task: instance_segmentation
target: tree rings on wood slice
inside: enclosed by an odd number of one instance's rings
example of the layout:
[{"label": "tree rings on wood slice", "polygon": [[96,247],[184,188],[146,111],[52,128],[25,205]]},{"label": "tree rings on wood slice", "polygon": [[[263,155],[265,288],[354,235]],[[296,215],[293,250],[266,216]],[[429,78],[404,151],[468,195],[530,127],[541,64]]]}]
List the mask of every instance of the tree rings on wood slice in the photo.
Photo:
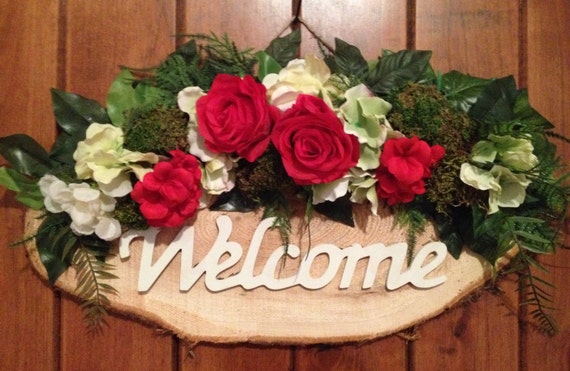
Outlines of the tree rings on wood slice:
[{"label": "tree rings on wood slice", "polygon": [[[293,218],[287,259],[283,259],[284,252],[282,239],[277,230],[264,231],[260,213],[230,213],[202,210],[185,227],[160,231],[155,242],[137,236],[129,245],[113,243],[113,255],[108,261],[116,267],[113,273],[120,278],[107,281],[120,293],[109,297],[113,310],[147,321],[174,332],[182,339],[220,343],[242,342],[299,344],[330,343],[368,340],[397,332],[436,316],[482,285],[492,274],[492,267],[480,257],[466,250],[458,260],[447,254],[442,255],[432,226],[418,237],[413,260],[401,262],[402,246],[406,241],[406,231],[393,227],[393,218],[387,210],[381,210],[378,216],[371,215],[367,207],[357,205],[354,209],[355,228],[348,227],[315,214],[308,227],[303,221],[303,208],[299,207]],[[76,285],[74,270],[70,269],[56,281],[56,286],[73,295]],[[29,254],[34,267],[43,277],[47,277],[34,246],[29,245]],[[40,223],[30,211],[27,217],[27,232],[32,234]],[[256,250],[256,237],[261,248],[253,254],[250,250]],[[159,264],[170,261],[161,268]]]}]

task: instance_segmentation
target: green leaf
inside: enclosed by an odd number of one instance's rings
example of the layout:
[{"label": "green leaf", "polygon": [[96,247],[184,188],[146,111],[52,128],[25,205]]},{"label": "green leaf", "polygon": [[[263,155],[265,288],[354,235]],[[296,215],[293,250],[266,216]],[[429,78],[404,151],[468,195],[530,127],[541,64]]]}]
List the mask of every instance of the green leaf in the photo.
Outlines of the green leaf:
[{"label": "green leaf", "polygon": [[52,165],[48,155],[44,148],[40,145],[32,138],[24,134],[14,134],[9,136],[0,138],[0,153],[16,171],[22,174],[36,177],[40,177],[46,174],[51,169]]},{"label": "green leaf", "polygon": [[526,89],[520,89],[520,93],[517,97],[513,110],[516,118],[523,124],[536,130],[540,130],[551,129],[555,127],[552,124],[538,112],[532,108],[529,101],[528,92]]},{"label": "green leaf", "polygon": [[298,54],[300,48],[301,40],[301,33],[299,28],[289,34],[283,37],[277,38],[271,41],[269,45],[265,50],[265,52],[276,60],[282,67],[286,66],[288,62],[296,58]]},{"label": "green leaf", "polygon": [[64,252],[69,250],[68,243],[76,243],[71,241],[76,240],[77,236],[74,235],[69,226],[71,222],[69,217],[66,213],[50,214],[45,218],[38,229],[36,236],[36,244],[39,256],[42,263],[46,269],[49,281],[52,285],[62,273],[66,271],[71,264],[71,259],[67,252],[64,256]]},{"label": "green leaf", "polygon": [[478,99],[481,95],[485,87],[494,80],[475,77],[456,71],[451,71],[441,76],[441,90],[445,93],[446,97],[454,106],[457,109],[467,113],[470,108]]},{"label": "green leaf", "polygon": [[472,105],[468,112],[469,116],[482,122],[493,123],[513,120],[515,116],[513,109],[519,93],[516,87],[515,80],[511,75],[491,82],[485,87],[480,97],[475,104]]},{"label": "green leaf", "polygon": [[43,201],[44,199],[39,189],[39,187],[36,181],[29,178],[12,169],[4,167],[0,167],[0,184],[12,191],[17,192],[16,200],[24,205],[33,209],[41,209],[44,205]]},{"label": "green leaf", "polygon": [[256,52],[256,57],[258,61],[258,78],[262,82],[266,75],[273,73],[278,73],[282,68],[280,64],[271,56],[267,53],[263,51]]},{"label": "green leaf", "polygon": [[340,198],[332,202],[331,201],[327,201],[313,205],[313,209],[323,215],[334,221],[339,222],[343,224],[351,227],[355,226],[353,215],[352,203],[348,195]]},{"label": "green leaf", "polygon": [[73,154],[77,147],[78,142],[85,139],[85,132],[81,133],[77,133],[69,134],[64,131],[61,131],[55,141],[50,151],[49,155],[52,160],[73,167],[75,166],[75,161],[73,158]]},{"label": "green leaf", "polygon": [[429,67],[429,62],[432,52],[430,51],[422,51],[405,50],[390,54],[385,53],[373,70],[367,75],[366,83],[375,94],[386,95],[393,89],[400,89],[408,83],[418,81],[423,79]]},{"label": "green leaf", "polygon": [[137,82],[132,74],[128,69],[124,68],[116,77],[109,89],[106,100],[107,112],[112,123],[116,126],[123,127],[127,120],[127,113],[133,109],[157,100],[160,95],[160,90],[143,82]]},{"label": "green leaf", "polygon": [[368,73],[368,64],[357,47],[347,43],[341,39],[335,38],[335,46],[334,61],[336,70],[335,72],[344,74],[348,76],[355,75],[353,76],[362,77]]},{"label": "green leaf", "polygon": [[93,123],[100,123],[102,124],[111,122],[104,108],[97,102],[93,100],[85,98],[79,95],[62,91],[57,89],[51,89],[54,114],[58,125],[66,132],[72,135],[75,133],[84,133],[89,125]]}]

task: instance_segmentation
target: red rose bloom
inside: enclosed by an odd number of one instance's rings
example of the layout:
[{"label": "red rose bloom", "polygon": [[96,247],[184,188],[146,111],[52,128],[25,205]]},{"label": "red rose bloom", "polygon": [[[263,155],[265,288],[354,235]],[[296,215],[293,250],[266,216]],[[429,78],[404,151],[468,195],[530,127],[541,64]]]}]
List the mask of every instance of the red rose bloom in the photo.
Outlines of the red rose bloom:
[{"label": "red rose bloom", "polygon": [[202,192],[200,184],[201,172],[196,158],[179,150],[174,150],[170,152],[172,160],[158,163],[151,172],[146,174],[142,181],[136,183],[131,194],[132,199],[140,204],[140,210],[151,227],[173,227],[181,225],[184,221],[194,216],[199,206],[199,201]]},{"label": "red rose bloom", "polygon": [[430,146],[427,142],[419,140],[416,135],[412,139],[407,138],[389,139],[384,145],[380,160],[380,166],[377,170],[376,177],[378,181],[377,186],[377,191],[379,198],[386,199],[389,205],[411,202],[416,195],[425,193],[425,179],[431,177],[431,169],[445,155],[445,149],[439,145]]},{"label": "red rose bloom", "polygon": [[198,99],[196,105],[199,134],[205,139],[205,144],[208,149],[216,153],[235,153],[250,162],[255,161],[266,149],[270,140],[270,135],[274,122],[279,114],[278,109],[267,102],[266,89],[262,84],[258,83],[250,76],[241,77],[219,73],[215,78],[208,94]]},{"label": "red rose bloom", "polygon": [[299,185],[310,185],[330,182],[340,178],[346,174],[350,168],[355,166],[359,158],[360,150],[358,139],[354,136],[346,133],[340,120],[322,99],[313,96],[300,94],[291,108],[284,113],[276,123],[271,138],[272,142],[280,153],[284,167],[289,176]]}]

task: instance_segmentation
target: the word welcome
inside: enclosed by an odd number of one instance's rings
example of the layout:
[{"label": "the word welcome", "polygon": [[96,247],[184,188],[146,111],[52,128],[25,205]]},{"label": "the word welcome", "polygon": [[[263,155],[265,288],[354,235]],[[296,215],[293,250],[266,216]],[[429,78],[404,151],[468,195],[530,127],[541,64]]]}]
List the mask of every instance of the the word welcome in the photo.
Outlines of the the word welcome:
[{"label": "the word welcome", "polygon": [[[408,266],[407,259],[407,243],[398,243],[387,246],[381,243],[370,244],[364,247],[356,243],[344,248],[325,243],[313,246],[301,260],[297,274],[287,277],[275,277],[279,262],[286,256],[291,259],[299,258],[300,250],[298,246],[289,243],[287,250],[282,246],[277,247],[268,258],[260,274],[254,275],[254,268],[264,235],[273,223],[273,218],[262,220],[255,231],[240,271],[236,274],[221,278],[220,274],[239,263],[243,255],[243,249],[240,244],[229,240],[233,228],[231,219],[223,214],[217,218],[218,235],[212,247],[203,259],[195,265],[193,258],[195,230],[193,226],[184,227],[154,263],[153,258],[158,229],[150,229],[143,231],[129,231],[120,238],[119,254],[122,259],[128,258],[130,254],[129,246],[133,239],[140,237],[144,238],[139,272],[138,291],[143,292],[148,291],[177,254],[181,252],[180,291],[189,291],[204,274],[207,289],[216,292],[239,286],[247,290],[263,286],[271,290],[282,290],[298,285],[308,289],[320,289],[328,285],[338,273],[344,259],[345,263],[338,289],[346,289],[351,285],[357,264],[361,260],[368,259],[361,289],[370,289],[375,282],[379,264],[386,260],[391,260],[386,279],[386,289],[395,290],[409,283],[417,288],[432,288],[445,282],[447,276],[426,277],[444,262],[447,252],[446,246],[440,242],[431,242],[423,246]],[[315,260],[320,255],[327,255],[328,263],[322,272],[316,277],[310,273]]]}]

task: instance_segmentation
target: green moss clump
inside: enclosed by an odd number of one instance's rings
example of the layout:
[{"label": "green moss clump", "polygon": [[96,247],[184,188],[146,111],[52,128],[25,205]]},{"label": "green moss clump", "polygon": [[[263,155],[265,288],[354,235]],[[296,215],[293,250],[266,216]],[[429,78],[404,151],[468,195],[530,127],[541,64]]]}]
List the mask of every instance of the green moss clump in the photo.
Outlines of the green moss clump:
[{"label": "green moss clump", "polygon": [[276,193],[282,193],[294,188],[294,183],[287,175],[281,161],[279,154],[273,145],[269,145],[265,153],[252,164],[244,160],[239,165],[236,171],[236,187],[248,198],[258,203],[264,203],[265,200],[272,199]]},{"label": "green moss clump", "polygon": [[134,201],[130,196],[125,196],[117,199],[117,203],[115,207],[114,216],[120,223],[123,226],[132,229],[141,230],[145,230],[149,228],[149,226],[146,220],[140,211],[139,204]]},{"label": "green moss clump", "polygon": [[154,109],[140,113],[133,118],[127,126],[126,131],[124,147],[132,151],[147,152],[153,152],[157,154],[167,154],[172,150],[177,149],[186,150],[188,147],[188,119],[187,115],[175,107],[156,107]]},{"label": "green moss clump", "polygon": [[429,201],[434,203],[438,212],[447,215],[450,207],[478,203],[485,194],[464,184],[459,178],[461,164],[469,161],[470,149],[477,139],[477,123],[469,117],[466,113],[457,111],[445,97],[435,86],[431,85],[410,84],[402,90],[394,93],[388,98],[393,105],[393,110],[388,114],[388,119],[393,128],[400,131],[409,137],[415,135],[432,145],[439,144],[445,148],[446,154],[433,170],[432,175],[426,182],[426,196]]}]

